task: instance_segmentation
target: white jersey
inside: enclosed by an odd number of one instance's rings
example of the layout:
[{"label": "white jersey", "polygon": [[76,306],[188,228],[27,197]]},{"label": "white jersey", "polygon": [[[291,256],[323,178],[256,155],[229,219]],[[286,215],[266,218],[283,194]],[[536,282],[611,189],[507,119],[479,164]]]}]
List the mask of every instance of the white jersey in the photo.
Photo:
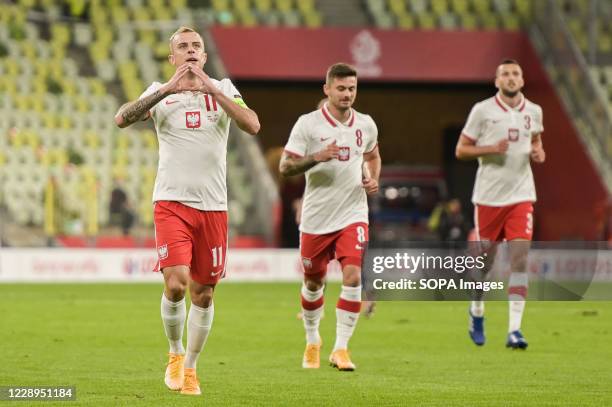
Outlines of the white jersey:
[{"label": "white jersey", "polygon": [[376,148],[378,132],[376,125],[371,117],[351,109],[351,116],[345,124],[341,123],[334,118],[324,105],[323,108],[301,116],[293,127],[285,149],[287,153],[303,157],[318,152],[335,141],[340,149],[339,158],[317,164],[306,172],[306,186],[304,195],[300,228],[302,232],[314,234],[324,234],[338,231],[351,224],[359,222],[368,223],[368,209],[366,193],[362,185],[362,174],[363,154],[372,151]]},{"label": "white jersey", "polygon": [[493,145],[505,139],[509,140],[509,147],[505,154],[482,156],[478,158],[479,164],[472,199],[472,203],[490,206],[505,206],[523,202],[536,202],[535,186],[530,163],[530,155],[532,147],[532,137],[543,132],[542,110],[540,106],[531,102],[525,98],[514,108],[505,104],[498,95],[477,103],[472,109],[462,134],[476,142],[477,146]]},{"label": "white jersey", "polygon": [[[159,165],[153,193],[153,202],[164,200],[180,202],[196,209],[210,211],[227,211],[226,162],[227,142],[230,125],[230,118],[212,96],[198,92],[182,92],[169,95],[154,106],[150,111],[155,124],[159,145]],[[241,99],[240,94],[229,79],[217,80],[211,79],[215,86],[231,99]],[[151,94],[163,85],[155,81],[143,94],[141,98]]]}]

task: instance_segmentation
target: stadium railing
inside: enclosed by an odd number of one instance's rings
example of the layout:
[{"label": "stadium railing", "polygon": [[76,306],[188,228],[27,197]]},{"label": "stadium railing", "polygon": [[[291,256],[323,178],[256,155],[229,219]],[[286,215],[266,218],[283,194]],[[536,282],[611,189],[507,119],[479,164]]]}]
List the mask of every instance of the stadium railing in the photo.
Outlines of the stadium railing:
[{"label": "stadium railing", "polygon": [[602,96],[592,78],[584,55],[572,35],[557,1],[552,0],[534,2],[534,24],[530,30],[530,36],[542,58],[552,79],[559,88],[559,92],[566,107],[573,117],[577,126],[578,130],[601,173],[610,192],[612,192],[612,116],[606,100]]}]

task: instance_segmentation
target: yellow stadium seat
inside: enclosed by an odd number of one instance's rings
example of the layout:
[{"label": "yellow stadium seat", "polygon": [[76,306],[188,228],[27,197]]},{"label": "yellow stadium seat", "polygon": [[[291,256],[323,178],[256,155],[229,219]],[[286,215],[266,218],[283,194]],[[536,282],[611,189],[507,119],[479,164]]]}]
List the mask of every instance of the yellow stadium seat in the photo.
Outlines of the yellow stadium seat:
[{"label": "yellow stadium seat", "polygon": [[315,2],[314,0],[300,0],[296,3],[298,8],[302,13],[306,13],[312,11],[316,11],[316,7]]},{"label": "yellow stadium seat", "polygon": [[488,13],[491,11],[491,7],[490,0],[472,0],[473,6],[477,14],[483,14]]},{"label": "yellow stadium seat", "polygon": [[417,23],[419,28],[425,30],[431,30],[436,28],[436,22],[435,18],[432,14],[428,13],[423,13],[419,15],[417,15]]},{"label": "yellow stadium seat", "polygon": [[304,15],[304,20],[307,27],[312,28],[319,28],[322,24],[322,18],[318,12],[314,11]]},{"label": "yellow stadium seat", "polygon": [[254,4],[257,11],[261,13],[269,13],[272,8],[272,1],[270,0],[254,0]]},{"label": "yellow stadium seat", "polygon": [[519,15],[524,19],[529,19],[531,15],[531,5],[529,0],[515,0],[515,8]]},{"label": "yellow stadium seat", "polygon": [[452,10],[457,14],[463,14],[467,12],[469,7],[468,0],[451,0],[450,5]]},{"label": "yellow stadium seat", "polygon": [[221,11],[228,11],[229,9],[229,0],[213,0],[211,1],[213,10],[218,12]]},{"label": "yellow stadium seat", "polygon": [[233,7],[236,12],[237,10],[237,14],[244,14],[249,13],[250,15],[250,1],[248,0],[233,0]]},{"label": "yellow stadium seat", "polygon": [[605,54],[610,54],[612,51],[612,33],[610,32],[604,32],[603,35],[598,36],[597,44],[599,52]]},{"label": "yellow stadium seat", "polygon": [[478,21],[476,17],[472,14],[465,13],[467,14],[460,15],[461,27],[465,30],[470,31],[477,30],[478,28]]},{"label": "yellow stadium seat", "polygon": [[275,0],[275,3],[276,9],[282,12],[287,12],[292,10],[293,8],[293,1],[291,0]]},{"label": "yellow stadium seat", "polygon": [[515,15],[511,14],[507,14],[505,15],[501,15],[500,18],[502,27],[507,30],[511,31],[515,31],[519,30],[521,26],[519,18]]},{"label": "yellow stadium seat", "polygon": [[482,28],[486,30],[497,30],[499,25],[498,20],[496,15],[488,13],[489,14],[484,14],[480,16]]},{"label": "yellow stadium seat", "polygon": [[414,29],[416,24],[415,23],[414,19],[411,15],[407,14],[403,14],[403,15],[398,16],[397,21],[399,28],[406,30],[410,30]]},{"label": "yellow stadium seat", "polygon": [[389,9],[397,16],[405,15],[407,13],[405,1],[403,0],[389,0],[388,5],[389,3]]},{"label": "yellow stadium seat", "polygon": [[447,13],[449,9],[449,6],[447,0],[435,0],[431,2],[431,7],[432,11],[436,16],[440,16]]}]

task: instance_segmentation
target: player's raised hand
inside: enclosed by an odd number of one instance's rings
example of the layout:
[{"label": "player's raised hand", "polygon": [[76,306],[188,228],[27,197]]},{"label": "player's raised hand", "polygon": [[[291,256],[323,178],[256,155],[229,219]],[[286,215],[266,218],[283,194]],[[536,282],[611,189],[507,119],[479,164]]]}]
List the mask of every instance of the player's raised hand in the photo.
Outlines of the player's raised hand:
[{"label": "player's raised hand", "polygon": [[316,162],[325,162],[329,161],[333,159],[337,159],[339,155],[339,148],[335,139],[331,144],[327,145],[326,148],[314,154],[313,153],[313,157]]},{"label": "player's raised hand", "polygon": [[502,140],[495,145],[495,152],[500,154],[504,154],[508,149],[509,147],[509,142],[507,139],[503,139],[505,140]]},{"label": "player's raised hand", "polygon": [[208,75],[200,68],[195,65],[191,65],[191,71],[196,77],[200,79],[201,83],[199,84],[201,85],[199,89],[196,90],[213,95],[220,91],[213,83]]},{"label": "player's raised hand", "polygon": [[190,71],[188,64],[184,64],[179,66],[170,80],[163,85],[161,89],[164,94],[172,94],[177,93],[183,91],[181,83],[181,79],[183,78],[186,73]]},{"label": "player's raised hand", "polygon": [[543,163],[545,160],[545,153],[544,149],[540,146],[538,147],[533,147],[530,155],[532,160],[536,163]]}]

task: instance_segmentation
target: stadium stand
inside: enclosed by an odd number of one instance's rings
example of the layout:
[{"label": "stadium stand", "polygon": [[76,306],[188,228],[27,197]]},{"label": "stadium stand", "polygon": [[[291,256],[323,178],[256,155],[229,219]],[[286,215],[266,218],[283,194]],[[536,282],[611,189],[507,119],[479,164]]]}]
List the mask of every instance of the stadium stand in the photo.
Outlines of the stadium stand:
[{"label": "stadium stand", "polygon": [[[115,182],[121,183],[135,208],[143,241],[147,239],[152,221],[150,198],[157,166],[157,140],[151,126],[117,131],[112,119],[121,101],[136,99],[149,84],[171,76],[172,68],[166,61],[169,35],[180,25],[193,25],[195,17],[205,17],[208,23],[223,23],[224,13],[238,16],[247,14],[247,6],[263,12],[268,6],[279,13],[279,23],[319,25],[320,19],[312,2],[297,3],[293,1],[211,1],[191,14],[185,1],[132,1],[88,2],[73,0],[61,2],[21,0],[0,6],[0,113],[9,120],[0,121],[0,178],[2,182],[0,201],[6,212],[5,220],[22,227],[30,227],[32,236],[43,230],[49,239],[33,238],[25,245],[37,245],[60,235],[74,235],[92,238],[108,231],[110,192]],[[254,211],[253,188],[234,143],[230,142],[228,157],[228,180],[230,200],[230,235],[237,236],[253,231],[251,215]]]},{"label": "stadium stand", "polygon": [[[157,140],[150,124],[119,131],[114,126],[112,117],[121,102],[137,98],[150,82],[170,77],[173,69],[166,61],[169,35],[180,25],[263,26],[316,27],[370,21],[377,28],[412,30],[523,30],[539,17],[530,0],[376,0],[324,2],[313,0],[149,0],[65,0],[58,2],[47,0],[4,1],[0,10],[0,113],[4,119],[0,123],[0,207],[10,224],[40,232],[42,237],[25,244],[39,244],[59,236],[95,238],[108,232],[110,191],[117,181],[124,187],[138,219],[134,245],[150,239],[152,219],[150,200],[157,164]],[[573,110],[575,123],[593,151],[600,149],[606,154],[598,159],[607,174],[612,153],[609,118],[612,114],[612,8],[609,2],[581,0],[555,0],[536,4],[552,4],[562,12],[562,24],[584,56],[586,67],[572,73],[554,67],[547,58],[550,75],[569,96],[579,94],[576,100],[593,100],[580,86],[584,69],[607,118],[607,127],[596,124],[602,121],[593,115],[602,110],[598,105],[588,111]],[[265,195],[253,180],[253,174],[265,166],[251,163],[249,157],[261,155],[255,144],[234,133],[230,139],[228,163],[230,234],[251,243],[269,217],[270,197]],[[215,60],[214,43],[206,36],[213,49],[208,67],[219,77],[223,74]],[[338,15],[353,14],[343,23]]]}]

